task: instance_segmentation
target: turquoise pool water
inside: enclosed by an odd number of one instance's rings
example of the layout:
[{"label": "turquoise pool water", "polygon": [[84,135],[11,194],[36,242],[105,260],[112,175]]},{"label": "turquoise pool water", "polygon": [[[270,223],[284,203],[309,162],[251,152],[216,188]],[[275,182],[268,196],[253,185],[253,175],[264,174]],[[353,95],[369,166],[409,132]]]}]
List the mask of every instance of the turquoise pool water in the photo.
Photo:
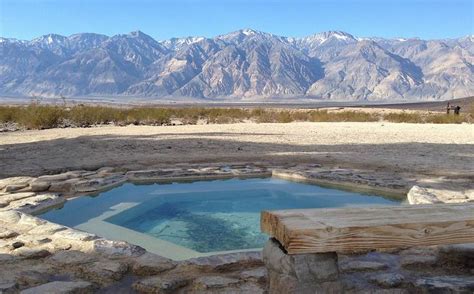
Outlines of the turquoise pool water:
[{"label": "turquoise pool water", "polygon": [[[268,237],[260,232],[259,219],[261,210],[268,210],[378,205],[400,205],[399,201],[384,198],[379,196],[362,194],[272,178],[262,179],[238,179],[203,181],[184,183],[139,185],[128,183],[94,197],[90,196],[79,197],[69,201],[61,208],[44,213],[41,217],[54,222],[99,233],[104,231],[108,234],[118,228],[129,229],[123,232],[136,232],[160,240],[166,241],[199,253],[204,253],[261,248]],[[123,239],[135,244],[139,235],[121,234],[119,229],[115,239]],[[116,228],[95,232],[100,226]]]}]

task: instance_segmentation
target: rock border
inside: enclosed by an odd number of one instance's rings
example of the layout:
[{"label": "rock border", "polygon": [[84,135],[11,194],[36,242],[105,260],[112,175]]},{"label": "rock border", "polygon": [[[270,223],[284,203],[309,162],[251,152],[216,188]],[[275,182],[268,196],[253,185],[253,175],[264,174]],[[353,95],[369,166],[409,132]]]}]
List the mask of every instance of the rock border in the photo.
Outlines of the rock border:
[{"label": "rock border", "polygon": [[[80,170],[36,177],[13,177],[0,180],[0,261],[8,270],[0,272],[0,292],[15,293],[28,288],[32,291],[65,287],[71,292],[91,291],[95,289],[115,289],[132,287],[139,292],[171,292],[177,290],[218,292],[227,289],[263,293],[266,288],[267,275],[259,252],[242,252],[204,257],[176,262],[148,252],[141,247],[122,241],[115,241],[46,221],[34,215],[62,205],[70,198],[86,194],[93,195],[129,182],[138,183],[205,180],[229,178],[274,177],[361,192],[371,192],[398,198],[407,196],[408,203],[412,204],[474,201],[474,192],[469,185],[463,189],[435,188],[428,183],[420,183],[392,173],[324,167],[318,164],[297,165],[289,167],[270,167],[242,164],[225,165],[191,165],[187,168],[164,168],[149,170],[129,171],[106,167],[94,171]],[[70,281],[56,275],[58,271],[64,271]]]}]

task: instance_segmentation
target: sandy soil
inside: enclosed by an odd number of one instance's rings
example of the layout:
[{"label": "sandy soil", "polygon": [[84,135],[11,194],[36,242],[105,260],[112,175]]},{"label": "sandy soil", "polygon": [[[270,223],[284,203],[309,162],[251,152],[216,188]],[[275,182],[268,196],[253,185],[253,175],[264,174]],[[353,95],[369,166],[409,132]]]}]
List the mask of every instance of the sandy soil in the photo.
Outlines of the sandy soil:
[{"label": "sandy soil", "polygon": [[123,166],[130,169],[142,169],[179,163],[218,162],[237,162],[283,164],[292,164],[300,162],[331,164],[344,167],[385,170],[433,175],[474,176],[474,127],[468,124],[456,125],[374,123],[310,123],[264,124],[242,123],[223,125],[168,126],[157,127],[147,126],[108,127],[57,129],[0,133],[0,178],[18,175],[37,175],[75,169],[93,169],[105,166]]}]

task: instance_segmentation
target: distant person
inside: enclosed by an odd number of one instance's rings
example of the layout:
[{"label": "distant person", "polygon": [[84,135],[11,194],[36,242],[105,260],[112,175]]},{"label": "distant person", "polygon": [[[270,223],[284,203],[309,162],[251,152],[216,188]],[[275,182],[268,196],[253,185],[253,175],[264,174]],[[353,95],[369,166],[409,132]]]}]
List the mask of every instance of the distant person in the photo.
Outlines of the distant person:
[{"label": "distant person", "polygon": [[446,109],[448,115],[449,113],[450,115],[450,104],[448,101]]},{"label": "distant person", "polygon": [[460,106],[456,106],[454,109],[454,113],[455,115],[459,115],[460,113],[461,106],[460,108]]}]

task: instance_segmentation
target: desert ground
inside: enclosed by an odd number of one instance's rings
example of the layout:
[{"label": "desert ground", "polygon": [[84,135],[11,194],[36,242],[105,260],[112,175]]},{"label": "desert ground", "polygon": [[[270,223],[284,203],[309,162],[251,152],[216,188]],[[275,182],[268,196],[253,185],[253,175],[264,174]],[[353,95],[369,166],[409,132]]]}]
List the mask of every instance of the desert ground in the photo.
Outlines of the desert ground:
[{"label": "desert ground", "polygon": [[144,169],[178,164],[215,162],[224,163],[244,162],[277,165],[289,165],[297,163],[315,163],[343,167],[398,172],[408,172],[412,174],[469,178],[474,176],[474,128],[469,124],[440,124],[371,123],[314,123],[302,122],[300,123],[274,124],[243,123],[216,125],[150,126],[108,126],[85,128],[54,129],[0,133],[0,178],[22,175],[35,176],[76,169],[96,169],[104,166],[123,167],[129,169]]}]

